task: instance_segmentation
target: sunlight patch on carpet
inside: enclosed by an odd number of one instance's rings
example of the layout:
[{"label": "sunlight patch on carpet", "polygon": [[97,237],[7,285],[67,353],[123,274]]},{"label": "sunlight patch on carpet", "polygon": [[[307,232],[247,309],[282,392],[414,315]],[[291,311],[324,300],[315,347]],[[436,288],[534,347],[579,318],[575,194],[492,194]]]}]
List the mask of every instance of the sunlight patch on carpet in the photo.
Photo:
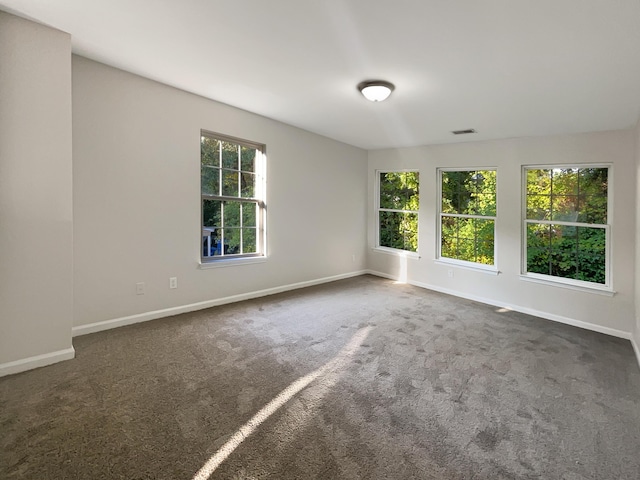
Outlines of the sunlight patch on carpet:
[{"label": "sunlight patch on carpet", "polygon": [[232,454],[235,449],[267,419],[297,394],[314,381],[330,373],[344,368],[349,359],[358,349],[371,330],[371,325],[357,331],[348,343],[334,358],[318,369],[304,376],[293,382],[235,432],[231,437],[203,466],[194,476],[192,480],[208,480],[222,462]]}]

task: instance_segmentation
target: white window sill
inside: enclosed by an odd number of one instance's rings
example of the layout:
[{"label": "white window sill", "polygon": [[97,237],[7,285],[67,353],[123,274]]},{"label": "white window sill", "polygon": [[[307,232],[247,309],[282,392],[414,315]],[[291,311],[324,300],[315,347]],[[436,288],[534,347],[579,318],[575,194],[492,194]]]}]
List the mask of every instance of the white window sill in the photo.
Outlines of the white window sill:
[{"label": "white window sill", "polygon": [[258,256],[254,257],[234,258],[223,258],[208,262],[201,262],[199,265],[199,269],[205,269],[218,268],[238,266],[252,264],[264,263],[268,260],[266,256]]},{"label": "white window sill", "polygon": [[417,259],[421,258],[417,252],[413,252],[402,250],[385,247],[373,247],[372,250],[376,252],[385,254],[390,255],[404,257]]},{"label": "white window sill", "polygon": [[534,276],[530,274],[521,274],[520,279],[524,281],[573,290],[608,296],[614,296],[617,292],[611,288],[603,285],[593,284],[594,285],[585,284],[587,285],[569,283],[561,280],[556,280],[543,276]]},{"label": "white window sill", "polygon": [[469,262],[465,262],[446,259],[442,258],[434,261],[434,263],[440,265],[444,265],[448,267],[455,267],[475,271],[481,273],[492,275],[497,275],[501,272],[494,266],[490,266],[481,264],[476,264]]}]

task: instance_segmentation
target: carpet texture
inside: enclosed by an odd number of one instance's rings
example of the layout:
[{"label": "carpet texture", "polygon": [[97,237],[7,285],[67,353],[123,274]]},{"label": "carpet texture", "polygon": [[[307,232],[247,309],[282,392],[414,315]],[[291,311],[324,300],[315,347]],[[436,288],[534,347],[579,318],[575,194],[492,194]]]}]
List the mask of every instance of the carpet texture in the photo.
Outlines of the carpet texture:
[{"label": "carpet texture", "polygon": [[627,341],[369,276],[347,280],[75,338],[76,359],[0,379],[0,479],[392,479],[640,479],[640,371]]}]

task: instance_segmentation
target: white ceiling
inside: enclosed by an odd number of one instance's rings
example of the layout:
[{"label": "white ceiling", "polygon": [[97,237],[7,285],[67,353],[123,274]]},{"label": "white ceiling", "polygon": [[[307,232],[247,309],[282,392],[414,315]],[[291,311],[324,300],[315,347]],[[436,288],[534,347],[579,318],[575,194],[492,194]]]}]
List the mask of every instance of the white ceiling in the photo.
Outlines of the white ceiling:
[{"label": "white ceiling", "polygon": [[[0,8],[71,33],[75,53],[173,86],[363,148],[376,148],[629,128],[637,123],[640,104],[640,0],[138,0],[0,0]],[[368,103],[355,88],[361,80],[379,78],[393,82],[397,89],[384,103]],[[475,128],[479,133],[455,138],[450,130]]]}]

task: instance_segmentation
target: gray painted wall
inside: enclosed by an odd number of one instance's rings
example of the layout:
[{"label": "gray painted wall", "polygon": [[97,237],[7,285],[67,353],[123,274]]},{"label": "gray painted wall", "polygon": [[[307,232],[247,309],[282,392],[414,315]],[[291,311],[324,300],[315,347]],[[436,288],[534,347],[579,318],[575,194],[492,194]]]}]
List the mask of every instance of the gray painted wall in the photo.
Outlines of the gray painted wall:
[{"label": "gray painted wall", "polygon": [[25,358],[42,356],[31,366],[37,366],[73,356],[71,340],[73,293],[72,264],[73,256],[72,222],[71,37],[67,34],[0,11],[0,365],[0,375],[20,370],[20,361]]}]

